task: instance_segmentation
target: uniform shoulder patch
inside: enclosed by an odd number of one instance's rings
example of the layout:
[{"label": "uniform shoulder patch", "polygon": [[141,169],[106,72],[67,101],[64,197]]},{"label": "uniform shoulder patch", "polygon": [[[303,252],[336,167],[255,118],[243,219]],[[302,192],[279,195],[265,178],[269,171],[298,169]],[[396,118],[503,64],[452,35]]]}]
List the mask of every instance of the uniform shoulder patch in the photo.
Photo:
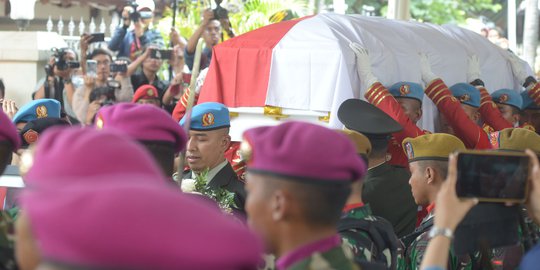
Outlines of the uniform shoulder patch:
[{"label": "uniform shoulder patch", "polygon": [[32,129],[30,129],[24,133],[23,136],[24,140],[29,144],[36,142],[39,136],[38,132],[37,132]]}]

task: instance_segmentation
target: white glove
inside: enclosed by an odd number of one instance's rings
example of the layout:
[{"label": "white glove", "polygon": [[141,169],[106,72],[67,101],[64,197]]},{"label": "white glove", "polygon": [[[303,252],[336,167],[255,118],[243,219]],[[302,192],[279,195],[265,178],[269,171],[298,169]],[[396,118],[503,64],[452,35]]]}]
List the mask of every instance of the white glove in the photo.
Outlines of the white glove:
[{"label": "white glove", "polygon": [[371,67],[371,63],[369,57],[368,51],[359,44],[357,43],[350,43],[349,46],[356,56],[357,72],[360,80],[364,87],[368,88],[375,83],[379,81],[372,72]]},{"label": "white glove", "polygon": [[428,56],[424,53],[419,53],[420,57],[421,73],[422,79],[427,86],[431,81],[432,81],[438,78],[432,71],[431,69],[431,65],[429,61]]},{"label": "white glove", "polygon": [[479,59],[477,55],[473,54],[468,59],[468,61],[467,82],[472,82],[477,79],[480,79],[481,74],[480,73],[480,66]]},{"label": "white glove", "polygon": [[524,84],[526,79],[527,79],[528,75],[524,68],[524,66],[521,60],[518,56],[511,52],[507,52],[506,55],[506,59],[510,62],[512,70],[514,77],[518,80],[520,84]]},{"label": "white glove", "polygon": [[201,70],[196,80],[195,89],[195,93],[198,95],[200,92],[204,83],[208,70],[208,68],[204,68],[206,69]]}]

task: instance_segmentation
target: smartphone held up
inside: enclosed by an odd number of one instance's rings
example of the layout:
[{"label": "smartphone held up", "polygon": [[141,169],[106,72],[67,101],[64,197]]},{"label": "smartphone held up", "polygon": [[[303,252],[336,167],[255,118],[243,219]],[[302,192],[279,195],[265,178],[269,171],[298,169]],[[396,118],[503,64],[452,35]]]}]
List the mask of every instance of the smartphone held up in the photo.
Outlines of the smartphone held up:
[{"label": "smartphone held up", "polygon": [[459,152],[457,156],[457,177],[456,190],[458,197],[465,198],[475,197],[481,201],[490,202],[517,203],[521,203],[525,201],[528,193],[528,181],[530,172],[529,165],[529,157],[524,153],[507,152],[497,151],[480,151],[471,150]]}]

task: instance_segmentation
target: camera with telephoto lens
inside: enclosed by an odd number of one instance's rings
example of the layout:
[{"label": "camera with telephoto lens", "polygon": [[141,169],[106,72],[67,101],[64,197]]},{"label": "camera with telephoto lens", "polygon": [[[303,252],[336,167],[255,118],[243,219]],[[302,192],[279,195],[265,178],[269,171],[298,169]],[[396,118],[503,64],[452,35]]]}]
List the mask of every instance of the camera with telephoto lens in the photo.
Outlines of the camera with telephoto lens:
[{"label": "camera with telephoto lens", "polygon": [[137,11],[138,7],[138,5],[136,1],[127,1],[127,6],[131,7],[132,9],[129,14],[129,17],[131,21],[138,21],[140,18],[141,17],[139,12]]},{"label": "camera with telephoto lens", "polygon": [[221,4],[222,0],[215,0],[216,4],[217,5],[215,9],[212,10],[214,14],[214,19],[219,20],[226,19],[230,18],[228,16],[228,10],[222,7]]},{"label": "camera with telephoto lens", "polygon": [[53,65],[46,65],[45,68],[47,74],[53,76],[54,76],[54,67],[61,71],[78,68],[80,67],[80,63],[77,61],[66,61],[64,58],[68,52],[72,50],[68,48],[53,48],[51,51],[53,52],[53,56],[55,60]]},{"label": "camera with telephoto lens", "polygon": [[129,19],[134,22],[138,21],[141,19],[148,19],[152,17],[152,11],[138,11],[139,4],[136,1],[132,0],[133,1],[127,1],[127,6],[131,7],[132,9],[129,14]]}]

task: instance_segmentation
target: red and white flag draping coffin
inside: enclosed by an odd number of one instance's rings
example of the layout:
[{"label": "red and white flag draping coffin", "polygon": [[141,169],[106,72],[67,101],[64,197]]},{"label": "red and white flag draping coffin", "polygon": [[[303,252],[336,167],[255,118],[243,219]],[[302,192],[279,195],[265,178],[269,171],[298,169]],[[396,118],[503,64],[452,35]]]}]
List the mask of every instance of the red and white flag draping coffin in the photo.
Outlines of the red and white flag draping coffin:
[{"label": "red and white flag draping coffin", "polygon": [[[222,43],[214,48],[212,61],[198,102],[215,101],[220,102],[231,108],[275,106],[287,109],[324,113],[331,112],[329,126],[337,128],[342,127],[335,112],[343,101],[349,98],[362,98],[366,89],[362,89],[356,70],[355,56],[348,46],[350,42],[358,42],[368,49],[374,73],[385,86],[400,81],[411,81],[421,83],[419,51],[428,54],[434,73],[441,76],[448,86],[460,82],[465,82],[469,55],[475,54],[480,58],[482,78],[490,91],[506,88],[520,89],[518,82],[514,80],[510,65],[504,56],[506,52],[476,33],[453,25],[438,26],[424,23],[399,21],[375,17],[327,13],[274,24],[252,31]],[[436,107],[424,96],[424,115],[421,127],[433,131]],[[532,73],[525,61],[524,66]]]}]

